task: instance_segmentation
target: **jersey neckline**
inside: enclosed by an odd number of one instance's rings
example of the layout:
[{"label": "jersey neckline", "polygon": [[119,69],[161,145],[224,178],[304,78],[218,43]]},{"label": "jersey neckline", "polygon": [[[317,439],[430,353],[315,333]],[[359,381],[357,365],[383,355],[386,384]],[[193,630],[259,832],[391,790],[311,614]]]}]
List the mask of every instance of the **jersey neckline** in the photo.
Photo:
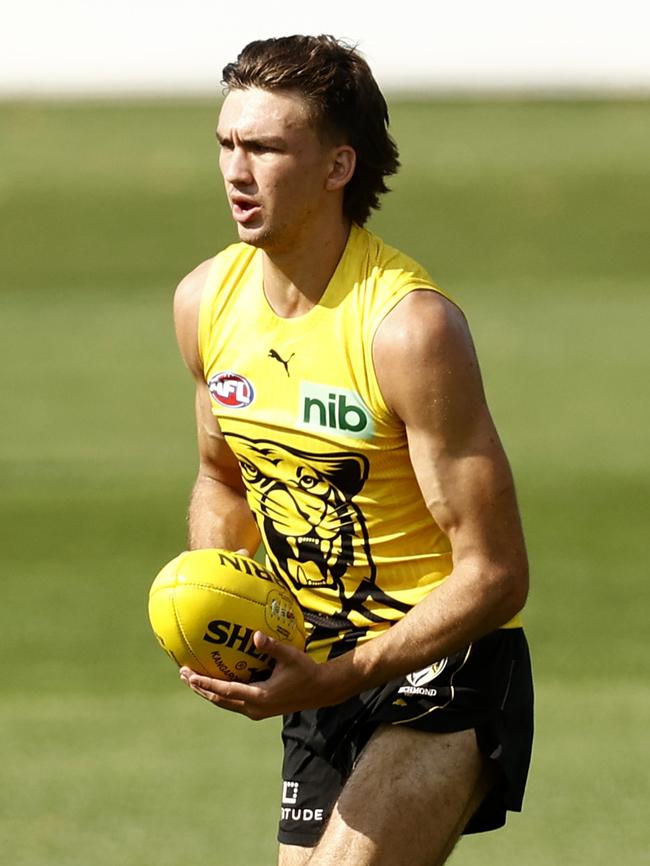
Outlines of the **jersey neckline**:
[{"label": "jersey neckline", "polygon": [[341,277],[352,248],[358,236],[363,229],[352,222],[344,248],[333,273],[320,298],[314,306],[304,313],[296,316],[285,317],[278,314],[273,308],[265,292],[263,277],[263,250],[257,249],[255,257],[255,266],[257,271],[259,291],[265,308],[268,314],[275,320],[282,323],[300,322],[304,324],[306,320],[318,315],[319,310],[335,305],[333,302],[340,290],[345,284]]}]

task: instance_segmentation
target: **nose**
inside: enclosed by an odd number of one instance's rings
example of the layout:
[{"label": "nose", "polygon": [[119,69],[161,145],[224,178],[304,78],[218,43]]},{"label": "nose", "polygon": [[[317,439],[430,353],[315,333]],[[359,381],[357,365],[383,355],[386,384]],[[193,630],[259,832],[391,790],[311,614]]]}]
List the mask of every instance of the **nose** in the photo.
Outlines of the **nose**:
[{"label": "nose", "polygon": [[244,148],[235,144],[231,149],[222,151],[220,160],[221,164],[221,170],[225,181],[233,185],[249,185],[253,180],[250,166],[248,156]]}]

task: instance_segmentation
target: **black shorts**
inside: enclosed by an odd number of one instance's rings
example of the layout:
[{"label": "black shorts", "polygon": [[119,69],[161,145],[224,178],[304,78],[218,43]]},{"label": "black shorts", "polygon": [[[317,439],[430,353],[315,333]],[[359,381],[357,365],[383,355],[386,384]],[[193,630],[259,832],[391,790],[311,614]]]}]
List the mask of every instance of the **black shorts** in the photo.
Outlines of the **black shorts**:
[{"label": "black shorts", "polygon": [[475,728],[479,749],[499,767],[498,781],[465,828],[465,834],[499,828],[504,824],[507,810],[520,811],[530,761],[533,727],[533,693],[530,661],[526,639],[522,628],[497,630],[465,649],[422,670],[363,693],[336,706],[290,714],[285,717],[282,734],[284,749],[282,804],[278,838],[282,843],[311,847],[318,841],[330,813],[361,751],[380,724],[403,725],[428,732],[445,733]]}]

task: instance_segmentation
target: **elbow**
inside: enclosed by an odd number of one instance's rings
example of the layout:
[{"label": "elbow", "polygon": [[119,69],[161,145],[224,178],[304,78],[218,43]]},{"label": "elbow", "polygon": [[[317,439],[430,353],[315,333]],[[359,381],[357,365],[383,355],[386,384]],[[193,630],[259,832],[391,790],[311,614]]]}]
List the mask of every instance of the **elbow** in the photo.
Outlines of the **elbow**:
[{"label": "elbow", "polygon": [[474,563],[473,574],[473,581],[476,593],[476,602],[478,607],[483,610],[492,627],[497,628],[511,621],[524,607],[528,596],[529,586],[529,573],[527,561],[525,557],[509,558],[498,561],[488,561],[484,560]]},{"label": "elbow", "polygon": [[529,591],[529,571],[527,561],[513,563],[507,568],[501,570],[495,580],[499,602],[499,617],[505,624],[523,609],[527,600]]}]

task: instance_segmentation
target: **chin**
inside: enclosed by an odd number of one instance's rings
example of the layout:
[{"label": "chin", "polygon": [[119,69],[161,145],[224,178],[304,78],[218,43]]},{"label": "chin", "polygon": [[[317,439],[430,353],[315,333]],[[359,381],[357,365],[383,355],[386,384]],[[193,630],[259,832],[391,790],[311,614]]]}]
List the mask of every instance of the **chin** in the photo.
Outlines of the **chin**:
[{"label": "chin", "polygon": [[252,246],[266,250],[271,249],[274,245],[274,234],[267,229],[261,226],[257,228],[250,228],[240,224],[238,227],[238,233],[240,241],[248,244]]},{"label": "chin", "polygon": [[254,238],[262,236],[266,233],[264,226],[261,223],[251,224],[242,223],[236,222],[236,228],[240,239],[249,243],[254,243]]}]

